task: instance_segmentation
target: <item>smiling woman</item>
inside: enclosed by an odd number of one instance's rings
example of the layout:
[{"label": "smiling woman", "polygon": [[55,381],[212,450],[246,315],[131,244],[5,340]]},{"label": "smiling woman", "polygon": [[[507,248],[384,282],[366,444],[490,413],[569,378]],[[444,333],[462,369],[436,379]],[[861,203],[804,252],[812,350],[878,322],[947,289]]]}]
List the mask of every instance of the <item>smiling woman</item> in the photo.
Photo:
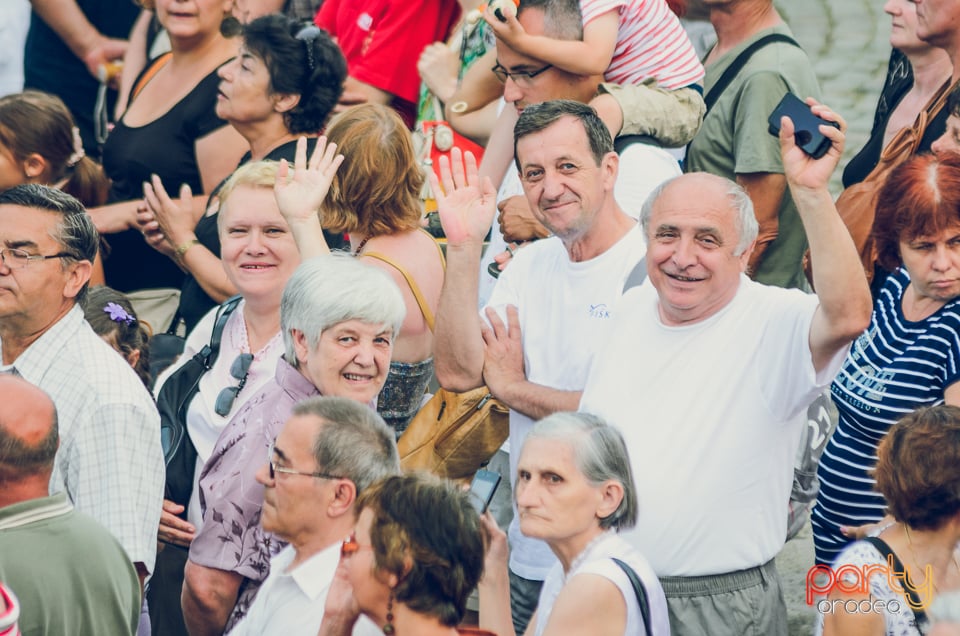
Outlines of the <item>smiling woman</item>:
[{"label": "smiling woman", "polygon": [[857,537],[852,526],[876,522],[885,515],[886,501],[875,489],[872,473],[878,443],[897,418],[919,407],[941,404],[960,405],[960,228],[960,156],[918,155],[894,170],[880,194],[874,230],[880,264],[891,272],[877,298],[869,327],[855,342],[830,390],[839,411],[839,423],[824,452],[818,471],[821,488],[812,516],[817,563],[830,564],[844,546]]},{"label": "smiling woman", "polygon": [[[348,398],[372,408],[387,376],[394,336],[401,329],[405,308],[399,289],[386,274],[341,253],[313,258],[298,267],[283,291],[280,315],[285,354],[277,363],[274,377],[260,392],[247,394],[247,402],[221,433],[201,473],[198,487],[203,508],[203,524],[191,545],[183,595],[184,614],[191,628],[206,626],[217,631],[228,630],[245,615],[261,583],[269,573],[270,559],[285,545],[260,525],[264,486],[255,477],[271,443],[278,437],[296,402],[317,395]],[[228,193],[225,222],[228,227],[233,217]]]}]

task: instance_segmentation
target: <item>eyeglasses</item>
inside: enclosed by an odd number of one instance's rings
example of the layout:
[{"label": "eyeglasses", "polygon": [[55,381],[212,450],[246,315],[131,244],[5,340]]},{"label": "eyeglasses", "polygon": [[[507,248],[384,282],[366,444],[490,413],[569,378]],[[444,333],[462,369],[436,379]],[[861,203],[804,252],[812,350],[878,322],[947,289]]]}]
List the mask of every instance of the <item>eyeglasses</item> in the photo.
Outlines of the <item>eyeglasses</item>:
[{"label": "eyeglasses", "polygon": [[232,387],[227,387],[221,390],[216,399],[214,409],[217,414],[225,417],[230,411],[239,393],[245,385],[248,375],[249,369],[254,359],[254,355],[249,353],[241,353],[234,361],[231,366],[230,371],[231,376],[239,381],[239,385]]},{"label": "eyeglasses", "polygon": [[274,460],[275,441],[270,444],[268,451],[268,470],[270,479],[274,480],[277,473],[306,476],[317,478],[336,480],[334,479],[345,479],[344,477],[321,472],[305,472],[278,466]]},{"label": "eyeglasses", "polygon": [[534,78],[551,68],[553,64],[548,64],[538,70],[532,71],[518,71],[510,72],[498,62],[492,69],[493,72],[500,81],[505,83],[508,78],[512,79],[518,85],[527,87],[531,85]]},{"label": "eyeglasses", "polygon": [[351,556],[362,549],[372,549],[372,546],[363,546],[358,543],[356,539],[355,534],[351,534],[348,538],[343,541],[341,549],[341,557]]},{"label": "eyeglasses", "polygon": [[62,252],[48,256],[44,255],[32,254],[21,249],[15,248],[4,248],[0,250],[0,259],[9,269],[21,269],[27,267],[31,262],[51,259],[64,258],[74,258],[72,254]]},{"label": "eyeglasses", "polygon": [[315,68],[314,47],[314,42],[321,34],[321,29],[314,25],[308,25],[303,28],[296,34],[295,38],[304,43],[308,60],[308,67],[312,74]]}]

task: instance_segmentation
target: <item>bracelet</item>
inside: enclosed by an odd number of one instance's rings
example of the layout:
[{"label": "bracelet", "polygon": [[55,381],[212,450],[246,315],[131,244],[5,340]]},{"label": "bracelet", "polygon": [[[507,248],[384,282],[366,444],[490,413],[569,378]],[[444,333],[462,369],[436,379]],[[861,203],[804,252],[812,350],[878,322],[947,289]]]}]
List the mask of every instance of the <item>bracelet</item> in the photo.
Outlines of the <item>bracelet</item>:
[{"label": "bracelet", "polygon": [[195,238],[175,248],[175,253],[178,260],[182,259],[188,250],[194,246],[200,244],[200,241]]}]

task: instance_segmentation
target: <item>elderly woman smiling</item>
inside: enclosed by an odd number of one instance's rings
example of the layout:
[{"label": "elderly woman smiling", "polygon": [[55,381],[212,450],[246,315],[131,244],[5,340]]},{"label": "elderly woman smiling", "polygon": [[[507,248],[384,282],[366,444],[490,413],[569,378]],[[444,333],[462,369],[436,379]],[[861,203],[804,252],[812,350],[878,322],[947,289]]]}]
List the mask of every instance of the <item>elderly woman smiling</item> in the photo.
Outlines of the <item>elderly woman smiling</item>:
[{"label": "elderly woman smiling", "polygon": [[239,412],[225,428],[200,476],[199,485],[204,524],[191,545],[183,595],[184,615],[191,633],[220,633],[244,616],[261,583],[269,573],[269,560],[284,546],[283,542],[264,532],[260,524],[264,488],[255,478],[265,454],[291,413],[295,402],[316,395],[345,397],[375,407],[376,398],[387,377],[394,340],[406,312],[401,292],[388,275],[345,254],[332,254],[305,261],[292,276],[283,292],[280,316],[285,352],[277,364],[274,379]]},{"label": "elderly woman smiling", "polygon": [[[668,635],[670,631],[666,601],[660,583],[644,557],[617,535],[618,530],[631,528],[637,522],[637,500],[628,453],[621,433],[594,416],[583,413],[557,413],[538,422],[527,436],[517,462],[516,506],[523,535],[544,540],[560,560],[544,582],[537,609],[525,633],[535,635]],[[506,536],[497,527],[490,515],[483,516],[484,525],[491,537],[486,563],[486,573],[480,586],[481,626],[504,636],[515,634],[510,612]],[[640,581],[646,600],[642,606],[627,571],[615,559],[625,564]]]}]

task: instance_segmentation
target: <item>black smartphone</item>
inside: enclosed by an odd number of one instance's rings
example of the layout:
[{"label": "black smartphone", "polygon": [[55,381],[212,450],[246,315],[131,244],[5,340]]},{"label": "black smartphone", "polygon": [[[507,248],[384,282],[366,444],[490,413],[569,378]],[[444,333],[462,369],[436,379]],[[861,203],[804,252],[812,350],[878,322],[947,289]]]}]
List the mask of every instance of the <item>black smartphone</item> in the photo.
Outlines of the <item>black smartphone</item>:
[{"label": "black smartphone", "polygon": [[781,117],[786,116],[792,120],[795,130],[795,138],[797,145],[809,155],[816,159],[821,158],[831,146],[831,141],[819,131],[819,126],[824,124],[839,128],[839,124],[821,118],[813,114],[810,107],[795,95],[787,92],[768,119],[770,135],[779,136]]},{"label": "black smartphone", "polygon": [[471,502],[477,510],[479,514],[483,514],[487,509],[501,479],[501,475],[496,472],[484,469],[480,469],[473,478],[469,492]]}]

